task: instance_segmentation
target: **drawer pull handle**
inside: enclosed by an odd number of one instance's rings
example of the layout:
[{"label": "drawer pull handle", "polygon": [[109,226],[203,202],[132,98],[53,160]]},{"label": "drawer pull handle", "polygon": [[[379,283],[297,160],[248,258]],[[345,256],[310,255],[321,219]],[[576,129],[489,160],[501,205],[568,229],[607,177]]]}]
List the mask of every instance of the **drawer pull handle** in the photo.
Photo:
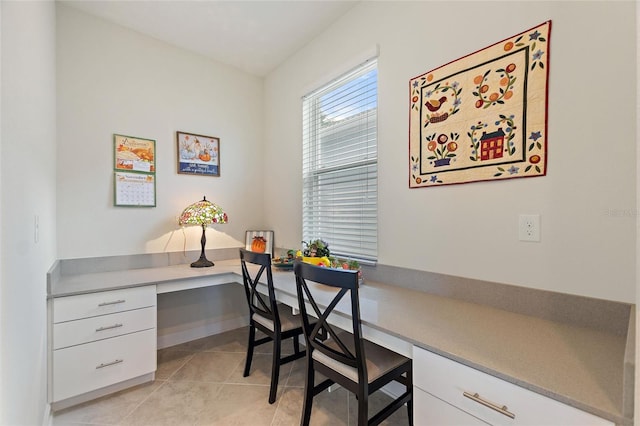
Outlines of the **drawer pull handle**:
[{"label": "drawer pull handle", "polygon": [[124,303],[125,303],[126,300],[122,299],[118,299],[120,300],[117,300],[109,302],[104,302],[97,305],[100,307],[117,304]]},{"label": "drawer pull handle", "polygon": [[100,369],[106,367],[118,364],[123,362],[123,360],[121,359],[117,359],[113,361],[108,363],[101,363],[100,365],[96,366],[96,369]]},{"label": "drawer pull handle", "polygon": [[477,393],[472,394],[468,392],[463,392],[463,396],[472,400],[478,403],[496,411],[512,419],[515,419],[515,414],[508,411],[507,406],[500,406],[481,398],[479,394]]},{"label": "drawer pull handle", "polygon": [[123,324],[117,323],[116,324],[109,326],[100,327],[96,329],[96,332],[98,332],[113,329],[118,328],[123,326]]}]

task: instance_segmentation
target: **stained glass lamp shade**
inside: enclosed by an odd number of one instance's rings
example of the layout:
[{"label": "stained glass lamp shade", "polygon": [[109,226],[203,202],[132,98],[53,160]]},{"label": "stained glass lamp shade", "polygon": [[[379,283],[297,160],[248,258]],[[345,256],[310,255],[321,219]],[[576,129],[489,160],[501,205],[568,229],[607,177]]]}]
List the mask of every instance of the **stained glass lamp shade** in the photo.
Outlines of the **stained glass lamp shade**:
[{"label": "stained glass lamp shade", "polygon": [[205,236],[206,227],[212,223],[226,223],[228,219],[226,214],[220,207],[203,197],[203,200],[196,202],[185,208],[179,218],[178,222],[180,226],[194,225],[198,225],[202,227],[201,247],[201,254],[199,259],[191,264],[191,267],[207,267],[214,266],[214,263],[208,260],[205,255],[206,235]]}]

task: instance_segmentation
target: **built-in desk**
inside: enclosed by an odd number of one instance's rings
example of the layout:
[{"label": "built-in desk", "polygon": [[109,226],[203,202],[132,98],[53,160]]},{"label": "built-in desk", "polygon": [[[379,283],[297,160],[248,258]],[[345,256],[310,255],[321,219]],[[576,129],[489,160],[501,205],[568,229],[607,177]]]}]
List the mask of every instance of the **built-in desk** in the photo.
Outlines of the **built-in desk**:
[{"label": "built-in desk", "polygon": [[[366,277],[360,292],[361,313],[366,337],[410,357],[413,345],[447,358],[618,424],[633,424],[632,415],[624,402],[634,399],[624,394],[625,385],[628,390],[630,352],[626,336],[512,312],[485,305],[449,298],[388,284],[371,281]],[[241,282],[239,260],[217,261],[215,267],[198,269],[183,265],[72,275],[51,274],[49,285],[49,297],[53,299],[88,293],[154,285],[157,293],[180,291],[199,287]],[[273,270],[277,299],[292,306],[298,305],[293,272]]]}]

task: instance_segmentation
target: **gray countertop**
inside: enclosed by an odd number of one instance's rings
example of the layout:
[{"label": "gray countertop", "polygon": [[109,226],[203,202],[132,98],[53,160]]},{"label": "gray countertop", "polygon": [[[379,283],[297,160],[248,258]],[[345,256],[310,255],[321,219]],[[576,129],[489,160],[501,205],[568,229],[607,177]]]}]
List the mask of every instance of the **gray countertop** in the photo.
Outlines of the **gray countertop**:
[{"label": "gray countertop", "polygon": [[[497,377],[619,424],[630,425],[633,420],[622,401],[634,398],[624,398],[625,362],[626,336],[511,312],[488,306],[367,280],[360,290],[361,312],[363,324]],[[183,265],[72,275],[61,275],[50,281],[49,297],[57,297],[143,285],[185,281],[207,277],[228,278],[229,282],[241,282],[241,272],[238,260],[217,261],[215,267],[198,269]],[[293,273],[274,270],[274,283],[279,292],[295,297],[295,281]]]}]

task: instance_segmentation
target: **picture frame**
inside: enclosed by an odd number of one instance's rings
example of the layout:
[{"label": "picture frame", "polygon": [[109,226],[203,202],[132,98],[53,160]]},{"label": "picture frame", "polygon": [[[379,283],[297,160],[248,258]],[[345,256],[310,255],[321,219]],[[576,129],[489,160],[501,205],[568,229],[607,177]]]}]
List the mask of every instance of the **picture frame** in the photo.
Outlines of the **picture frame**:
[{"label": "picture frame", "polygon": [[256,251],[252,249],[252,245],[256,237],[265,239],[264,253],[267,253],[273,255],[274,232],[270,230],[248,230],[245,234],[245,250]]},{"label": "picture frame", "polygon": [[155,140],[118,134],[114,134],[114,170],[118,171],[129,172],[155,173],[156,169],[155,160]]},{"label": "picture frame", "polygon": [[220,138],[181,131],[176,131],[177,151],[177,170],[178,174],[186,174],[220,177]]}]

